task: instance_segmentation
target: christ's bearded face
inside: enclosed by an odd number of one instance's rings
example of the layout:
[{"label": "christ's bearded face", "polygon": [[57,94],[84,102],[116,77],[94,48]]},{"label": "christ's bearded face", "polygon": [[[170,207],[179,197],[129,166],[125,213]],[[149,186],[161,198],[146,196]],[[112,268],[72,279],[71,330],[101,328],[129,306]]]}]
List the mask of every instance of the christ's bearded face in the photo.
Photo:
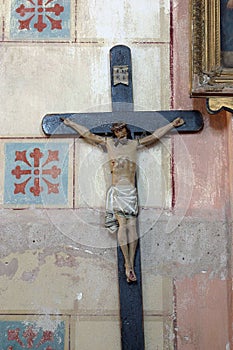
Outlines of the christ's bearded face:
[{"label": "christ's bearded face", "polygon": [[123,127],[116,128],[114,131],[115,136],[119,139],[124,138],[128,137],[127,136],[127,130],[125,126],[121,126]]}]

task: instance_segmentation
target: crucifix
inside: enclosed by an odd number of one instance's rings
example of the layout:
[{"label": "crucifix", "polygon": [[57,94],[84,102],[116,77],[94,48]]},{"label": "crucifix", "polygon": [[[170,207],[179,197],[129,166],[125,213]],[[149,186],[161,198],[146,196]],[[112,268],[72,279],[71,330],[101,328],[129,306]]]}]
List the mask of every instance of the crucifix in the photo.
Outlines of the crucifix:
[{"label": "crucifix", "polygon": [[42,123],[42,128],[45,134],[51,136],[79,134],[86,141],[99,146],[108,153],[112,178],[112,183],[107,193],[106,200],[106,207],[105,226],[112,232],[117,232],[118,246],[118,268],[120,303],[121,325],[121,338],[122,350],[144,350],[143,303],[142,296],[141,273],[140,245],[136,218],[138,213],[136,177],[136,154],[138,148],[152,145],[168,132],[176,130],[183,133],[200,131],[203,126],[203,119],[199,111],[146,111],[134,112],[133,97],[131,53],[129,47],[118,45],[111,49],[110,54],[111,87],[112,103],[112,112],[96,113],[51,114],[44,117]]}]

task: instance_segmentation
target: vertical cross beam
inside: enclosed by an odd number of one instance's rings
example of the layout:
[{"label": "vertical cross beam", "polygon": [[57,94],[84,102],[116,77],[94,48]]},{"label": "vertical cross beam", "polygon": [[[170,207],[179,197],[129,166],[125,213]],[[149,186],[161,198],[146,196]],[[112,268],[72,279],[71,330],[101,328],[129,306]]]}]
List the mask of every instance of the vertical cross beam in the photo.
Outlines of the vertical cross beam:
[{"label": "vertical cross beam", "polygon": [[[141,280],[141,264],[140,243],[138,243],[135,259],[135,271],[137,278],[137,282],[128,284],[125,277],[124,258],[119,245],[117,250],[118,254],[118,273],[119,283],[120,305],[121,329],[121,338],[122,350],[144,350],[144,336],[143,313],[142,283]],[[132,74],[131,52],[128,47],[120,45],[112,48],[110,52],[111,88],[112,98],[112,106],[113,112],[129,111],[133,111],[133,97]]]}]

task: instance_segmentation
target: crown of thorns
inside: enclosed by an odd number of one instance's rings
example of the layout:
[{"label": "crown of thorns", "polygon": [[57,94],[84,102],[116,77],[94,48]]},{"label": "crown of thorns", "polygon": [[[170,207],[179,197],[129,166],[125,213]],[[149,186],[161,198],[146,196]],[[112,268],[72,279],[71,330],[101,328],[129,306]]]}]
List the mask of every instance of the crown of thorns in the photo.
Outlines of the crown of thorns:
[{"label": "crown of thorns", "polygon": [[114,131],[119,131],[124,128],[127,128],[127,124],[124,122],[119,122],[117,123],[113,123],[111,129],[111,131],[116,132]]}]

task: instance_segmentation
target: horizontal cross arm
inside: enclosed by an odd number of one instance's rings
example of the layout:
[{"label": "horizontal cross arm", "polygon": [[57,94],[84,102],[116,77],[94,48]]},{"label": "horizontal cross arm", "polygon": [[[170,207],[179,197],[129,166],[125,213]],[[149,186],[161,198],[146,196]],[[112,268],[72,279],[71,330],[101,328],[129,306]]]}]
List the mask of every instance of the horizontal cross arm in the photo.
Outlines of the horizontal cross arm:
[{"label": "horizontal cross arm", "polygon": [[130,111],[114,112],[92,113],[78,113],[56,114],[51,114],[45,115],[42,121],[42,129],[45,134],[49,136],[73,136],[78,133],[64,124],[61,118],[69,118],[73,121],[88,128],[92,133],[104,135],[111,135],[111,127],[112,123],[122,121],[126,122],[132,133],[139,134],[145,132],[151,133],[170,122],[179,117],[183,119],[185,123],[183,125],[176,129],[179,133],[199,132],[203,127],[203,117],[199,111],[170,110],[172,111]]}]

